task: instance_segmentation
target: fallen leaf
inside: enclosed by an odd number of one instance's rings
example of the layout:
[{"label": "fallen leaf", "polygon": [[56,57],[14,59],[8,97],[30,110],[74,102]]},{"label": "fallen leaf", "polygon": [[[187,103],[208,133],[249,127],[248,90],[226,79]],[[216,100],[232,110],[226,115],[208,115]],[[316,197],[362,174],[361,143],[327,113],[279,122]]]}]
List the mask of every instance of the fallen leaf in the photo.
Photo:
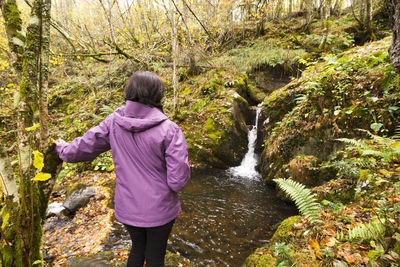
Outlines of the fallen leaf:
[{"label": "fallen leaf", "polygon": [[311,239],[311,245],[314,250],[315,255],[318,259],[322,259],[323,258],[320,248],[320,246],[317,240],[315,239]]}]

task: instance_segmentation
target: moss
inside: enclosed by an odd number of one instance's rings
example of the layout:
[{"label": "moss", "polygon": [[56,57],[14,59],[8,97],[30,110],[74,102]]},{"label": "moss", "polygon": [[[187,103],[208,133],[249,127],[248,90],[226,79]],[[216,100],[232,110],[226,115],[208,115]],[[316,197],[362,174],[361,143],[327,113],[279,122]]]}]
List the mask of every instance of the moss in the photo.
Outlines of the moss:
[{"label": "moss", "polygon": [[213,140],[216,141],[222,136],[221,132],[218,129],[218,127],[216,123],[213,118],[208,118],[203,129],[207,131],[208,134],[206,135]]},{"label": "moss", "polygon": [[288,232],[293,230],[293,224],[300,222],[300,221],[302,217],[300,216],[293,216],[286,219],[280,224],[278,228],[275,232],[273,236],[270,241],[270,244],[274,244],[280,242],[287,242],[289,241],[291,237],[289,236]]},{"label": "moss", "polygon": [[266,248],[259,248],[252,254],[248,257],[242,267],[264,267],[275,266],[275,259],[272,255],[271,257],[272,252],[271,252]]},{"label": "moss", "polygon": [[248,84],[248,93],[250,98],[257,103],[260,103],[265,99],[266,95],[265,93],[264,93],[255,86],[250,84],[249,86]]},{"label": "moss", "polygon": [[83,188],[87,188],[88,186],[88,185],[81,183],[77,182],[79,183],[74,183],[66,189],[66,197],[68,197],[71,193],[75,191]]},{"label": "moss", "polygon": [[184,258],[178,253],[173,253],[169,251],[167,251],[165,258],[165,266],[168,267],[183,266],[192,267],[195,266],[191,264],[189,260]]}]

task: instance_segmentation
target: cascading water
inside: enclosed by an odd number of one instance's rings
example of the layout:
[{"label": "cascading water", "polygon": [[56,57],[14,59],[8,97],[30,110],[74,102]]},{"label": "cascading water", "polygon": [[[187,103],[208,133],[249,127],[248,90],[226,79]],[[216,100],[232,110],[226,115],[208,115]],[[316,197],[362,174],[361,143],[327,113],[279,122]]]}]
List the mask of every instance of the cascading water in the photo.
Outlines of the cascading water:
[{"label": "cascading water", "polygon": [[260,174],[256,171],[256,166],[258,162],[258,157],[255,153],[255,148],[257,137],[257,127],[258,123],[259,115],[261,111],[261,108],[256,108],[256,116],[255,123],[252,127],[248,134],[248,150],[239,166],[229,168],[228,171],[232,176],[250,179],[255,179],[260,177]]}]

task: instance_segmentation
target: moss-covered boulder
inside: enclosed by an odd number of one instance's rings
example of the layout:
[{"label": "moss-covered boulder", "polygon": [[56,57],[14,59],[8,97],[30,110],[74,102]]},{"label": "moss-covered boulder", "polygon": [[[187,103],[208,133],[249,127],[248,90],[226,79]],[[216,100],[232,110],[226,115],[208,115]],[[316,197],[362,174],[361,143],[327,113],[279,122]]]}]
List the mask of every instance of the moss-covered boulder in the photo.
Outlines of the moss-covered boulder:
[{"label": "moss-covered boulder", "polygon": [[[399,96],[400,87],[399,82],[399,76],[395,73],[387,52],[391,40],[387,38],[382,40],[358,47],[337,56],[327,56],[324,61],[307,68],[299,79],[276,91],[267,97],[263,103],[263,127],[264,149],[262,153],[260,167],[264,180],[271,182],[273,178],[284,177],[292,160],[301,155],[305,155],[317,158],[319,162],[326,160],[343,145],[336,138],[362,136],[366,134],[358,129],[365,129],[390,136],[394,134],[395,126],[399,124],[400,113]],[[306,183],[314,185],[333,177],[327,177],[325,171],[316,176]],[[312,167],[318,168],[318,164]]]},{"label": "moss-covered boulder", "polygon": [[281,242],[288,242],[291,238],[291,237],[288,232],[294,230],[293,225],[296,223],[300,222],[302,217],[300,216],[291,216],[283,221],[275,232],[273,236],[270,240],[270,244],[273,244]]},{"label": "moss-covered boulder", "polygon": [[248,257],[242,267],[266,267],[275,266],[276,259],[272,256],[272,252],[267,248],[259,248],[252,254]]},{"label": "moss-covered boulder", "polygon": [[[174,114],[171,114],[182,128],[189,146],[189,157],[192,165],[200,167],[210,166],[220,168],[225,168],[231,166],[238,165],[246,152],[248,128],[246,124],[249,111],[249,105],[247,100],[238,93],[244,85],[238,81],[245,76],[239,76],[220,70],[212,70],[198,75],[196,79],[185,81],[180,92],[180,100],[177,108],[178,112]],[[171,102],[167,102],[166,109],[171,110],[169,106]]]}]

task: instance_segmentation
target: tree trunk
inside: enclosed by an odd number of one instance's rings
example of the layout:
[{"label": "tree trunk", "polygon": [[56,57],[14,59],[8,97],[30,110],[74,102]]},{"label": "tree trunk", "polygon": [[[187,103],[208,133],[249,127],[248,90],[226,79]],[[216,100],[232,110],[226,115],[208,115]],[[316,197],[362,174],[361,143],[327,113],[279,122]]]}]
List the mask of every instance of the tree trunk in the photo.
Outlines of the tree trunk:
[{"label": "tree trunk", "polygon": [[304,31],[308,33],[310,31],[310,27],[312,20],[313,0],[304,0],[305,5],[306,17],[306,24],[304,30]]},{"label": "tree trunk", "polygon": [[390,18],[392,27],[393,34],[391,47],[389,48],[389,52],[391,59],[393,65],[397,73],[400,74],[400,0],[385,0],[386,5],[388,10],[390,14]]},{"label": "tree trunk", "polygon": [[176,67],[177,63],[177,15],[176,10],[173,6],[172,17],[172,34],[171,39],[172,37],[172,49],[173,69],[173,97],[173,110],[174,114],[176,113],[177,99],[177,92],[178,88],[177,81],[177,72]]},{"label": "tree trunk", "polygon": [[372,11],[371,0],[365,0],[365,21],[364,26],[365,24],[366,32],[371,35],[372,35]]},{"label": "tree trunk", "polygon": [[[22,26],[19,9],[16,0],[0,1],[11,51],[15,56],[14,66],[19,79],[19,100],[16,112],[18,123],[18,158],[19,166],[18,171],[12,175],[19,179],[19,202],[13,201],[8,197],[4,203],[0,203],[2,207],[1,216],[5,226],[1,233],[0,239],[0,266],[6,267],[13,266],[19,267],[32,266],[35,261],[37,266],[41,266],[42,254],[40,250],[42,235],[42,228],[49,197],[55,180],[39,182],[32,179],[37,172],[32,164],[32,151],[40,149],[45,153],[45,167],[41,171],[49,173],[55,178],[60,161],[55,153],[54,148],[49,146],[47,98],[48,63],[49,49],[49,32],[51,0],[35,0],[32,6],[29,24],[26,30],[26,39],[19,36]],[[0,155],[0,162],[5,164],[1,171],[6,170],[12,171],[11,165],[7,161],[7,155],[2,148]],[[32,126],[40,120],[40,133],[36,134]]]},{"label": "tree trunk", "polygon": [[361,0],[360,3],[360,18],[361,26],[360,24],[361,29],[364,29],[365,25],[365,5],[366,7],[365,2],[367,0]]},{"label": "tree trunk", "polygon": [[331,6],[331,0],[326,0],[322,3],[321,12],[321,17],[323,29],[323,35],[319,48],[320,50],[324,50],[325,49],[328,36],[329,32],[329,21]]}]

